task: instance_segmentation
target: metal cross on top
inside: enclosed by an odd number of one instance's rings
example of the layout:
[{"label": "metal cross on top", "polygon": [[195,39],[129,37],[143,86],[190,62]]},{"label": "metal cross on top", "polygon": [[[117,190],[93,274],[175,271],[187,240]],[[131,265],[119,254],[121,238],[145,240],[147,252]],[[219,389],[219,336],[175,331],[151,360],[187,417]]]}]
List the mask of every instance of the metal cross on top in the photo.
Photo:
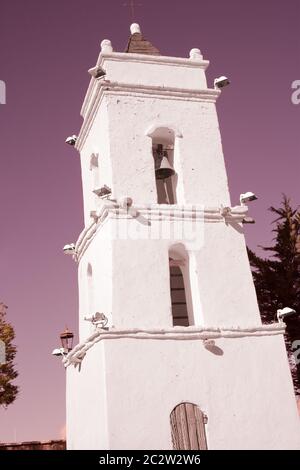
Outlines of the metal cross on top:
[{"label": "metal cross on top", "polygon": [[135,0],[129,0],[129,1],[123,4],[123,6],[128,7],[126,6],[130,7],[131,15],[131,21],[134,22],[135,18],[135,7],[143,5],[140,3],[136,3]]}]

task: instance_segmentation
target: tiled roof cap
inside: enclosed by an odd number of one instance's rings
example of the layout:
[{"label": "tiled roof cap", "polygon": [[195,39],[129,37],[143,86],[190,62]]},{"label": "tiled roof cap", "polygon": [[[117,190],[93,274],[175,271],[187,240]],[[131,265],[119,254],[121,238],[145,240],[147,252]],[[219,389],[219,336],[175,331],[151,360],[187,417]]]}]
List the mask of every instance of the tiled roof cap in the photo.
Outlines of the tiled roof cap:
[{"label": "tiled roof cap", "polygon": [[137,23],[133,23],[130,28],[131,34],[125,52],[130,53],[142,54],[151,55],[161,55],[158,49],[143,37],[141,32],[140,27]]}]

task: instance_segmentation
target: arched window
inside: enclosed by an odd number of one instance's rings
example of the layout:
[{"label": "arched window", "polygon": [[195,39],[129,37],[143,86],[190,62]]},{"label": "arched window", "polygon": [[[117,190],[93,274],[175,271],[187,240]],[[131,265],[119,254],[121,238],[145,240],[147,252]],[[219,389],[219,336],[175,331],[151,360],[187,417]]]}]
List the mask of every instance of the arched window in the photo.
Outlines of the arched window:
[{"label": "arched window", "polygon": [[170,284],[171,296],[172,310],[173,326],[189,326],[189,321],[186,300],[185,290],[183,277],[182,272],[179,265],[174,264],[174,262],[171,258],[170,263]]},{"label": "arched window", "polygon": [[152,148],[156,178],[157,200],[158,204],[176,204],[177,200],[176,195],[177,177],[173,167],[174,163],[174,150],[175,136],[174,131],[166,127],[159,127],[151,133],[152,143]]},{"label": "arched window", "polygon": [[97,189],[99,185],[99,158],[98,154],[93,153],[90,158],[90,170],[92,173],[92,190]]},{"label": "arched window", "polygon": [[189,326],[194,324],[193,306],[192,303],[191,288],[189,270],[189,258],[183,245],[178,245],[169,250],[169,261],[170,283],[170,289],[172,312],[173,326]]},{"label": "arched window", "polygon": [[88,262],[87,269],[87,284],[88,290],[87,288],[88,296],[88,304],[87,306],[90,314],[93,314],[94,304],[94,296],[93,277],[93,272],[92,265],[89,263]]},{"label": "arched window", "polygon": [[208,450],[207,443],[205,425],[207,422],[207,418],[197,405],[186,402],[178,405],[174,408],[170,415],[171,432],[173,447],[176,450]]}]

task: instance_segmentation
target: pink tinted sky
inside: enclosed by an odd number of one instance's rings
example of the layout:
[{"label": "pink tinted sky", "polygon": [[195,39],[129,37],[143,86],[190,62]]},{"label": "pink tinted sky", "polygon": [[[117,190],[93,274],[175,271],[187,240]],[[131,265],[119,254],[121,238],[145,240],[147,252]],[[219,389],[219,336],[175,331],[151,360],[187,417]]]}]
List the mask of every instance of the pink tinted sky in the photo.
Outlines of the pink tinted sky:
[{"label": "pink tinted sky", "polygon": [[[123,51],[128,38],[131,19],[128,7],[124,7],[125,0],[1,0],[0,15],[0,78],[7,84],[7,105],[0,105],[0,260],[1,266],[0,299],[9,305],[8,317],[15,327],[18,352],[16,363],[20,374],[17,381],[21,388],[17,401],[6,411],[0,409],[0,441],[58,438],[65,421],[65,372],[59,360],[51,356],[52,349],[58,344],[58,335],[66,324],[77,332],[77,289],[76,264],[62,254],[62,245],[76,239],[83,225],[79,159],[75,150],[63,144],[67,135],[78,132],[81,122],[79,112],[89,81],[87,69],[94,65],[99,52],[100,40],[110,38],[116,51]],[[210,0],[140,0],[135,19],[141,24],[144,35],[166,55],[186,57],[191,47],[199,47],[211,64],[208,70],[208,80],[211,85],[214,77],[224,74],[230,77],[232,84],[224,92],[218,103],[218,108],[232,201],[237,203],[240,192],[253,189],[260,199],[250,207],[257,225],[247,227],[247,242],[253,249],[258,244],[268,244],[271,239],[270,217],[266,208],[280,203],[282,191],[291,196],[295,204],[299,204],[299,128],[300,106],[291,104],[291,82],[300,78],[299,63],[299,0],[272,1]]]}]

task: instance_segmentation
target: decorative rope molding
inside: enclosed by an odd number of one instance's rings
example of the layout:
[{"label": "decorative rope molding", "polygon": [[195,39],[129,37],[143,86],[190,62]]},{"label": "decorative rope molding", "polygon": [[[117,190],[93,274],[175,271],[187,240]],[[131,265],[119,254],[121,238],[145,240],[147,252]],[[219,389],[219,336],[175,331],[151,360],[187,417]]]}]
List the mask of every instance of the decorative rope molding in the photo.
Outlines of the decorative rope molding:
[{"label": "decorative rope molding", "polygon": [[76,244],[75,251],[79,248],[86,235],[91,229],[95,224],[94,220],[91,224],[82,231],[78,239]]},{"label": "decorative rope molding", "polygon": [[191,204],[185,205],[167,205],[162,204],[140,205],[133,206],[138,216],[132,217],[130,210],[126,211],[116,202],[106,200],[99,210],[97,220],[83,230],[76,243],[75,250],[76,254],[75,259],[79,261],[86,249],[88,245],[92,240],[96,233],[104,224],[109,219],[127,219],[138,220],[140,215],[149,221],[167,221],[171,222],[178,221],[203,221],[206,223],[219,222],[232,223],[241,223],[248,212],[248,206],[236,206],[232,208],[228,208],[228,212],[224,215],[222,207],[218,208],[202,208],[199,206]]},{"label": "decorative rope molding", "polygon": [[77,139],[75,147],[80,152],[87,136],[96,116],[96,113],[104,96],[109,94],[124,95],[132,97],[134,96],[138,97],[142,95],[146,95],[152,98],[158,97],[161,99],[179,99],[197,101],[202,102],[206,101],[215,103],[220,94],[220,90],[210,89],[185,89],[183,88],[141,85],[117,82],[101,79],[94,79],[95,83],[91,84],[90,91],[82,108],[81,113],[84,119],[82,126]]},{"label": "decorative rope molding", "polygon": [[285,323],[275,323],[268,325],[261,325],[253,327],[244,328],[234,327],[225,327],[221,328],[209,327],[205,328],[197,326],[192,326],[186,327],[176,326],[171,328],[153,329],[132,329],[120,330],[113,328],[109,330],[97,329],[94,334],[89,337],[83,342],[74,347],[63,359],[64,366],[67,367],[72,364],[76,365],[82,361],[88,350],[101,340],[117,339],[160,340],[202,340],[224,338],[259,337],[264,336],[283,335],[285,330]]}]

